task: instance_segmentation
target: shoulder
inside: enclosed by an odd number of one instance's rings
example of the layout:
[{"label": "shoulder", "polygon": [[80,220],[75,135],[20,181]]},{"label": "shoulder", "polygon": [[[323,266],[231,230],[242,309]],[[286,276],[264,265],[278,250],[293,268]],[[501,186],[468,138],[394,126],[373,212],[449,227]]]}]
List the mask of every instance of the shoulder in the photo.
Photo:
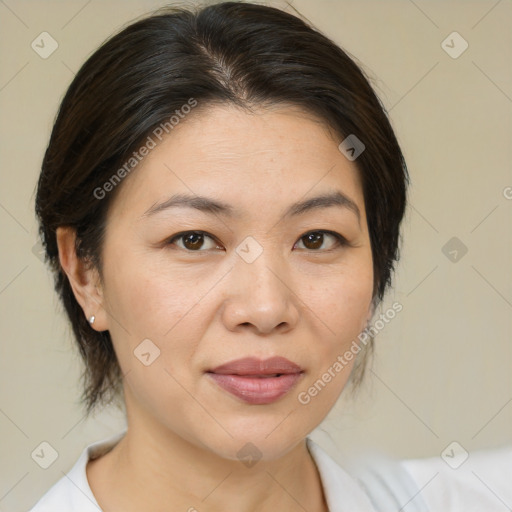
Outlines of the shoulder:
[{"label": "shoulder", "polygon": [[86,468],[88,461],[110,450],[124,435],[125,430],[107,439],[93,443],[85,448],[71,470],[53,485],[37,502],[28,512],[55,512],[59,511],[74,512],[102,512],[91,490],[87,479]]},{"label": "shoulder", "polygon": [[512,445],[490,450],[482,450],[468,453],[459,443],[452,443],[440,456],[431,458],[404,460],[401,464],[412,477],[420,490],[421,494],[432,510],[449,510],[469,512],[480,512],[484,510],[488,512],[498,512],[512,509]]},{"label": "shoulder", "polygon": [[[338,462],[334,461],[317,445],[308,438],[308,445],[322,476],[326,496],[330,495],[335,499],[345,498],[346,492],[363,491],[373,508],[353,509],[360,510],[415,512],[427,512],[431,511],[454,512],[498,512],[512,509],[512,445],[492,450],[484,450],[467,453],[456,445],[451,446],[439,456],[430,458],[399,460],[376,454],[352,456],[347,456],[334,449]],[[330,472],[330,477],[324,477],[326,472]],[[345,490],[337,493],[336,488]]]},{"label": "shoulder", "polygon": [[[367,503],[366,508],[343,508],[338,510],[370,510],[376,512],[388,512],[392,511],[411,512],[429,512],[426,503],[420,498],[414,501],[410,500],[418,491],[417,484],[400,461],[377,454],[361,455],[349,455],[340,453],[336,448],[332,448],[333,444],[329,443],[337,461],[332,460],[323,450],[308,439],[308,444],[317,464],[321,475],[327,471],[331,473],[330,477],[325,479],[324,488],[326,496],[333,492],[338,500],[346,500],[347,493],[359,492],[363,494]],[[324,463],[327,458],[332,462],[329,466]]]}]

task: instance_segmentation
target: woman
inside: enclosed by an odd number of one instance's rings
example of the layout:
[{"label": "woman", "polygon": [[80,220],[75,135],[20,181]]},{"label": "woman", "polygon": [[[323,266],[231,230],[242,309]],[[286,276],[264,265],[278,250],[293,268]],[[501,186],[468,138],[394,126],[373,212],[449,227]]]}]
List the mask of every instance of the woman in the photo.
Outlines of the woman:
[{"label": "woman", "polygon": [[345,388],[360,383],[373,340],[364,332],[388,287],[398,254],[399,229],[406,205],[407,168],[389,121],[364,75],[342,49],[299,19],[274,8],[229,2],[196,10],[166,9],[127,27],[100,47],[78,72],[61,105],[44,160],[35,204],[47,257],[86,366],[84,398],[88,411],[119,398],[126,405],[127,431],[88,447],[72,469],[39,501],[32,511],[238,510],[245,511],[296,510],[323,511],[427,510],[413,473],[380,471],[378,479],[363,476],[361,485],[306,436],[321,423]]}]

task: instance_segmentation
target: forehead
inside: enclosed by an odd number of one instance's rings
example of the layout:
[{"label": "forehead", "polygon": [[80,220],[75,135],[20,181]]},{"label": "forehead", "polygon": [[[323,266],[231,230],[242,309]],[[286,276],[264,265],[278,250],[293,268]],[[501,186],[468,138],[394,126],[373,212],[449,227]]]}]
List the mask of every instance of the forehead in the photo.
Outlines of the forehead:
[{"label": "forehead", "polygon": [[308,113],[293,107],[258,109],[250,113],[234,106],[216,105],[194,111],[175,125],[170,133],[154,146],[124,181],[112,209],[126,214],[137,212],[141,215],[148,207],[178,192],[221,198],[232,205],[239,216],[248,215],[250,211],[260,213],[265,204],[287,204],[308,196],[336,189],[347,195],[364,211],[364,201],[358,168],[338,150],[339,140],[323,121]]}]

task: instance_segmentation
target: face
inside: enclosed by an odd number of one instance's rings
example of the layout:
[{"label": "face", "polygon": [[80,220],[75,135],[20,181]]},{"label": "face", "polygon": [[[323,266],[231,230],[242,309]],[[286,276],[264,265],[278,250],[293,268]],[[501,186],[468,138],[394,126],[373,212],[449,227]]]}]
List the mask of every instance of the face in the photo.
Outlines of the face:
[{"label": "face", "polygon": [[[156,429],[228,459],[237,459],[237,452],[249,441],[269,460],[283,455],[317,426],[329,412],[347,382],[354,360],[339,360],[366,326],[373,292],[372,257],[361,184],[355,164],[347,160],[338,149],[339,142],[321,122],[295,109],[259,110],[252,115],[230,106],[218,106],[192,113],[143,159],[122,184],[109,212],[103,254],[102,298],[104,307],[104,328],[110,331],[123,374],[128,417],[131,427]],[[179,194],[193,197],[196,203],[162,204]],[[319,196],[331,196],[331,200],[314,203],[306,202]],[[247,357],[253,359],[226,366],[221,366]]]}]

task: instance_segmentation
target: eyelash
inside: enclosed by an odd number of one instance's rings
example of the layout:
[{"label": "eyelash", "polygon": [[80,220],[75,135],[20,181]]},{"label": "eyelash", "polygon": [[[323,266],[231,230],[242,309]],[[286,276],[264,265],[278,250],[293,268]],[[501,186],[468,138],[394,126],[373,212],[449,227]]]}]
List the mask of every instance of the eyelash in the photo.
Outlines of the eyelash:
[{"label": "eyelash", "polygon": [[[338,248],[351,246],[347,239],[340,234],[329,230],[314,230],[304,233],[298,240],[300,241],[306,236],[313,233],[318,233],[330,235],[336,239],[337,247],[330,249],[323,250],[305,249],[306,251],[313,252],[330,252]],[[217,243],[219,242],[212,236],[206,232],[199,230],[193,230],[178,233],[174,235],[166,241],[166,245],[173,245],[175,241],[181,239],[187,235],[196,234],[204,235]],[[189,253],[197,253],[206,252],[210,250],[197,250],[195,251],[180,247],[178,247],[179,249]]]}]

